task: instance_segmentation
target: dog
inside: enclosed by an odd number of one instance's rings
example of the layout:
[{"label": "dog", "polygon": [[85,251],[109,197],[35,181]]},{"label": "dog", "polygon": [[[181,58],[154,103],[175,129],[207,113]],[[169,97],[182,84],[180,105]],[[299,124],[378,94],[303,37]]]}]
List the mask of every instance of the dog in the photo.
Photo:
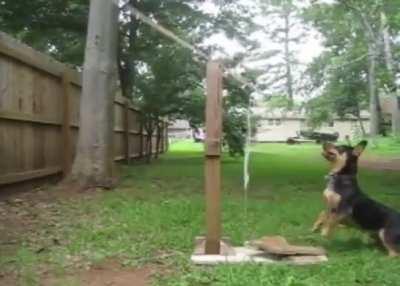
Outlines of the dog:
[{"label": "dog", "polygon": [[327,237],[331,236],[334,229],[340,224],[351,225],[367,231],[381,243],[385,247],[388,252],[389,256],[398,256],[400,243],[400,213],[374,200],[362,192],[357,180],[358,160],[365,149],[367,145],[367,141],[362,141],[354,147],[341,145],[340,147],[330,143],[323,144],[323,157],[331,163],[331,170],[327,177],[328,183],[323,195],[325,202],[327,206],[327,210],[321,212],[313,226],[314,231],[322,229],[321,234]]}]

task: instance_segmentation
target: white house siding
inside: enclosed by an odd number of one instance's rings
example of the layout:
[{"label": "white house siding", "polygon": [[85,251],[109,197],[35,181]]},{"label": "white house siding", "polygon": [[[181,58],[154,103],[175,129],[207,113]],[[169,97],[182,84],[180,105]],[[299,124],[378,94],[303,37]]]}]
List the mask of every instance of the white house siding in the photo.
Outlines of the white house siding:
[{"label": "white house siding", "polygon": [[[297,136],[297,132],[301,130],[303,125],[302,120],[295,119],[271,119],[272,123],[269,119],[264,119],[259,121],[259,123],[255,137],[257,142],[273,142],[286,141],[287,138]],[[281,121],[279,125],[279,120]]]},{"label": "white house siding", "polygon": [[[347,136],[351,137],[349,138],[360,137],[362,133],[361,130],[359,122],[355,120],[335,120],[333,126],[329,127],[325,125],[315,131],[320,132],[333,133],[338,132],[339,134],[339,140],[344,140],[346,136]],[[368,133],[369,129],[369,121],[364,119],[363,124],[364,128]]]},{"label": "white house siding", "polygon": [[168,133],[170,138],[181,139],[187,139],[192,137],[192,131],[190,127],[189,122],[185,120],[176,120],[173,124],[168,127]]}]

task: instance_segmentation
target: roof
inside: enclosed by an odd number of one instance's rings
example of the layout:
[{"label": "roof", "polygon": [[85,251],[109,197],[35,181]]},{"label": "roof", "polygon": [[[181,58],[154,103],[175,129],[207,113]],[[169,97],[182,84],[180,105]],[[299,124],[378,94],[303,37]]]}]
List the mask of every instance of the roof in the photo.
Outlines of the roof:
[{"label": "roof", "polygon": [[176,120],[169,125],[169,128],[174,129],[189,129],[191,128],[188,121],[186,120]]}]

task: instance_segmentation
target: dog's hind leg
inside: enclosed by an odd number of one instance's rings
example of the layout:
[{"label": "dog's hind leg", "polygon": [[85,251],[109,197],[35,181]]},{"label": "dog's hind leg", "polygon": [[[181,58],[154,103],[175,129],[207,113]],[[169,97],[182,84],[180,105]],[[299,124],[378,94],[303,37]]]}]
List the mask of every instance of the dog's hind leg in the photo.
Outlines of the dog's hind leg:
[{"label": "dog's hind leg", "polygon": [[370,233],[369,234],[369,240],[371,245],[380,246],[382,245],[382,241],[379,234],[380,233],[372,232]]},{"label": "dog's hind leg", "polygon": [[391,230],[387,228],[385,229],[381,229],[379,232],[379,237],[382,242],[382,243],[387,250],[390,257],[395,257],[399,256],[399,252],[396,243],[399,237],[399,234],[391,231]]},{"label": "dog's hind leg", "polygon": [[328,218],[328,212],[326,211],[321,211],[313,225],[312,230],[312,232],[316,232],[317,231],[324,225]]}]

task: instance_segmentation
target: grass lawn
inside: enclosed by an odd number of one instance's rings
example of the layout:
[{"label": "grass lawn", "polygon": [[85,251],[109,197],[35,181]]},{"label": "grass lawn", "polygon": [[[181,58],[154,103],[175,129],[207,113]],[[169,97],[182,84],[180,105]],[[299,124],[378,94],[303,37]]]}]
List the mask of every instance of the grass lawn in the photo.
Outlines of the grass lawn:
[{"label": "grass lawn", "polygon": [[[321,196],[325,183],[324,176],[327,172],[327,164],[321,159],[319,147],[312,145],[291,146],[275,144],[255,145],[251,160],[251,183],[249,194],[247,217],[244,216],[242,181],[243,165],[242,159],[223,157],[223,232],[237,244],[266,235],[280,234],[286,236],[291,242],[321,245],[328,250],[329,262],[317,266],[246,265],[207,267],[195,267],[189,261],[194,237],[203,233],[204,215],[203,190],[203,168],[202,145],[185,142],[172,144],[170,152],[151,165],[136,165],[122,168],[123,177],[121,186],[115,191],[101,193],[89,198],[64,202],[60,204],[61,217],[59,221],[60,227],[50,231],[49,236],[61,233],[62,243],[47,247],[45,251],[37,251],[37,245],[23,244],[18,247],[16,255],[12,257],[0,254],[0,269],[12,270],[18,274],[21,285],[39,285],[38,268],[46,264],[51,273],[64,279],[71,269],[81,268],[113,257],[128,267],[150,264],[159,265],[162,273],[154,278],[154,285],[175,285],[179,286],[214,285],[250,286],[269,285],[299,286],[312,285],[400,285],[400,260],[387,257],[384,251],[373,246],[365,235],[355,230],[341,228],[330,242],[310,232],[311,225],[323,206]],[[360,170],[361,187],[374,197],[400,210],[399,188],[400,180],[399,173]],[[66,280],[56,285],[80,285],[77,281]]]},{"label": "grass lawn", "polygon": [[396,156],[398,159],[400,156],[400,138],[392,137],[381,137],[372,141],[370,145],[370,149],[369,150],[372,154],[384,157],[391,157]]}]

